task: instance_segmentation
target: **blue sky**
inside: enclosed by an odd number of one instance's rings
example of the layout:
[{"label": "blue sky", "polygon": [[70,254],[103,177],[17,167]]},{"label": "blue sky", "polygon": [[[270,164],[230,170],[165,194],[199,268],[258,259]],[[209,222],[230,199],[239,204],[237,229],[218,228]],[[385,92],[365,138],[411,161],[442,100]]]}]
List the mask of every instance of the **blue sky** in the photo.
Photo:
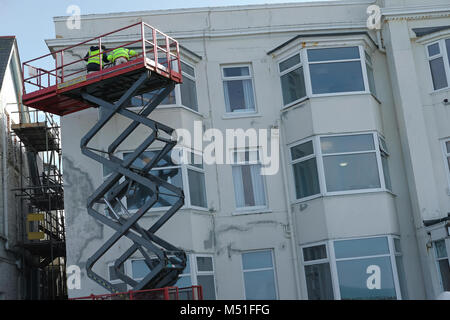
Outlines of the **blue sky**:
[{"label": "blue sky", "polygon": [[68,15],[67,10],[70,5],[78,5],[81,10],[81,14],[87,14],[132,11],[183,8],[236,5],[275,3],[304,2],[306,0],[188,0],[167,0],[163,1],[147,0],[116,1],[112,0],[6,0],[0,0],[0,36],[5,35],[15,35],[18,40],[20,56],[22,62],[48,53],[48,49],[44,41],[46,39],[54,38],[54,27],[52,18],[55,16],[63,16]]}]

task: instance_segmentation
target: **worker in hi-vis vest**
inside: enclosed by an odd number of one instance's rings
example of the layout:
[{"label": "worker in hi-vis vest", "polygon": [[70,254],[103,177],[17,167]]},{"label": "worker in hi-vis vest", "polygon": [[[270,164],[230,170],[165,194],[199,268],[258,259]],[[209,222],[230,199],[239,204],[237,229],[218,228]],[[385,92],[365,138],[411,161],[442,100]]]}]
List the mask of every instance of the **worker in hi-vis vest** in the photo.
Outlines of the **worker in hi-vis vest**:
[{"label": "worker in hi-vis vest", "polygon": [[[88,73],[101,70],[100,69],[100,51],[98,46],[91,46],[89,50],[85,56],[84,59],[87,63],[87,71]],[[102,45],[101,48],[103,53],[102,54],[102,66],[103,68],[104,64],[109,62],[107,58],[107,56],[105,52],[106,50],[105,46]]]},{"label": "worker in hi-vis vest", "polygon": [[115,49],[108,55],[107,59],[116,65],[122,64],[128,62],[128,61],[132,56],[137,55],[135,51],[120,47],[120,48]]}]

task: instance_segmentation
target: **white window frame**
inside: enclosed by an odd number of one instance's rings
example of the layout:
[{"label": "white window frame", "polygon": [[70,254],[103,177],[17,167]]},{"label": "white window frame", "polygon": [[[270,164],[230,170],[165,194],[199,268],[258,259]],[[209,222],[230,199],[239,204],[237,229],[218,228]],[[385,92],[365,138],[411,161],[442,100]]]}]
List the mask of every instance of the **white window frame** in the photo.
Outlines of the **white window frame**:
[{"label": "white window frame", "polygon": [[[181,84],[175,86],[175,97],[176,105],[178,105],[198,113],[199,105],[198,97],[197,82],[196,80],[197,76],[195,68],[192,64],[186,62],[186,61],[183,60],[179,62],[182,63],[192,68],[194,72],[194,76],[189,75],[189,74],[182,70],[182,76],[194,81],[195,90],[197,103],[197,110],[192,109],[188,106],[183,105],[182,101],[181,92]],[[169,106],[171,105],[167,105],[165,106]]]},{"label": "white window frame", "polygon": [[[250,63],[244,63],[242,64],[225,64],[220,66],[222,83],[222,90],[224,98],[225,112],[225,116],[243,116],[251,114],[257,114],[258,112],[256,96],[255,82],[254,80],[252,64]],[[247,80],[250,79],[252,84],[252,91],[254,102],[254,110],[246,109],[242,111],[227,111],[224,88],[225,81],[240,80]],[[225,77],[224,73],[224,69],[229,68],[233,68],[236,67],[249,67],[249,76]]]},{"label": "white window frame", "polygon": [[[440,269],[439,261],[443,260],[447,260],[447,261],[450,265],[450,258],[449,253],[448,255],[449,250],[447,247],[447,242],[444,237],[440,239],[435,239],[437,240],[433,241],[433,254],[434,262],[438,278],[439,282],[439,285],[442,292],[444,291],[444,287],[442,281],[442,273]],[[439,242],[440,241],[444,241],[444,245],[446,249],[446,252],[447,256],[442,258],[438,258],[436,250],[435,242]]]},{"label": "white window frame", "polygon": [[[265,271],[272,270],[273,270],[274,282],[275,292],[275,296],[276,296],[275,300],[279,300],[278,279],[276,269],[275,261],[274,250],[273,248],[268,248],[264,249],[250,250],[241,251],[240,257],[242,281],[242,286],[244,294],[245,300],[248,300],[247,295],[245,288],[245,278],[244,276],[245,272]],[[272,260],[272,267],[270,268],[261,268],[244,270],[243,263],[243,254],[248,253],[264,252],[265,251],[270,251]]]},{"label": "white window frame", "polygon": [[[291,193],[292,199],[295,199],[295,201],[306,201],[314,199],[323,196],[323,192],[324,188],[323,182],[319,173],[322,169],[319,169],[319,161],[317,151],[316,153],[317,147],[317,139],[314,137],[309,137],[293,144],[288,146],[289,150],[289,158],[291,170],[292,171],[291,178],[291,182],[293,186]],[[294,165],[297,163],[303,162],[310,159],[315,158],[316,160],[317,174],[319,185],[319,193],[306,197],[301,198],[297,198],[295,183],[295,176]],[[313,148],[313,154],[294,160],[292,160],[292,148],[299,145],[309,142],[311,140]]]},{"label": "white window frame", "polygon": [[[385,179],[382,164],[380,143],[378,138],[381,137],[384,139],[380,133],[371,131],[369,132],[365,132],[343,133],[322,135],[318,135],[306,138],[287,145],[289,149],[289,154],[291,157],[291,148],[312,140],[313,142],[314,153],[316,158],[319,182],[320,189],[320,193],[312,196],[298,199],[296,198],[295,187],[295,180],[293,164],[295,161],[290,160],[291,180],[292,186],[291,190],[292,203],[299,203],[314,199],[323,196],[328,196],[365,193],[378,192],[386,192],[394,194],[392,191],[386,188]],[[326,154],[325,157],[327,156],[348,154],[369,153],[376,153],[377,166],[380,182],[380,188],[360,189],[329,192],[326,187],[326,181],[323,158],[324,156],[321,149],[320,139],[322,138],[338,136],[345,136],[364,135],[367,134],[371,134],[374,142],[374,149],[366,151],[349,152]]]},{"label": "white window frame", "polygon": [[[425,45],[425,53],[427,58],[428,66],[429,73],[431,82],[430,84],[431,92],[438,92],[448,90],[450,87],[450,66],[449,62],[450,56],[450,52],[447,52],[447,47],[446,49],[445,41],[450,40],[449,36],[445,38],[437,40],[439,41],[434,41]],[[435,90],[433,83],[432,72],[430,62],[435,59],[440,57],[444,58],[443,59],[444,65],[444,71],[446,75],[447,83],[447,87],[440,88]],[[431,56],[430,57],[428,48],[434,44],[438,44],[440,53],[435,55]]]},{"label": "white window frame", "polygon": [[[397,298],[397,300],[402,300],[401,290],[396,261],[395,257],[403,254],[395,251],[394,238],[400,239],[399,236],[393,235],[378,235],[376,236],[357,237],[336,239],[325,241],[328,244],[327,248],[328,260],[329,260],[332,279],[334,294],[336,300],[341,300],[341,295],[340,290],[338,273],[337,268],[337,262],[340,261],[351,260],[355,260],[369,258],[383,257],[390,256],[391,267],[393,275],[394,286]],[[351,240],[357,240],[375,238],[379,238],[381,237],[387,237],[389,250],[389,254],[385,254],[366,256],[362,256],[347,258],[342,258],[336,259],[334,247],[334,241]],[[318,243],[309,244],[304,247],[316,246],[325,242],[316,242]]]},{"label": "white window frame", "polygon": [[[357,45],[359,44],[351,45],[350,44],[346,45],[342,44],[342,45],[327,46],[321,47],[314,47],[302,49],[303,53],[303,60],[306,67],[305,77],[308,77],[304,80],[307,84],[307,91],[310,97],[320,97],[335,96],[352,95],[367,94],[371,94],[369,87],[368,78],[366,67],[365,50],[363,45]],[[310,64],[324,64],[331,63],[350,62],[354,61],[359,61],[361,65],[363,79],[364,89],[363,91],[352,91],[346,92],[328,93],[314,94],[312,90],[312,84],[310,72]],[[337,60],[331,60],[310,62],[308,59],[307,50],[322,49],[345,48],[348,47],[358,47],[360,58]]]},{"label": "white window frame", "polygon": [[442,140],[442,149],[444,160],[444,165],[447,175],[446,173],[448,185],[448,195],[450,195],[450,169],[449,164],[450,154],[448,151],[447,153],[446,143],[450,143],[450,138],[447,138]]},{"label": "white window frame", "polygon": [[[249,165],[262,165],[260,160],[262,157],[261,152],[262,152],[261,148],[249,147],[251,148],[237,148],[228,150],[230,153],[230,158],[233,162],[230,167],[232,168],[236,166]],[[264,175],[261,175],[262,182],[264,190],[265,205],[260,206],[256,206],[238,207],[236,201],[236,197],[234,193],[234,179],[233,181],[233,197],[235,205],[234,212],[233,210],[232,215],[237,215],[259,213],[265,212],[269,209],[268,201],[268,197],[266,180]],[[234,154],[237,153],[244,153],[247,152],[257,152],[258,158],[257,163],[252,163],[251,161],[247,162],[234,162]],[[233,175],[231,174],[233,179]]]},{"label": "white window frame", "polygon": [[[332,284],[331,282],[333,294],[335,300],[337,295],[336,292],[336,282],[336,278],[333,273],[334,273],[332,262],[330,258],[330,250],[328,241],[320,241],[322,242],[317,242],[313,244],[304,245],[300,246],[301,256],[301,260],[303,280],[305,289],[305,292],[309,300],[307,284],[306,273],[305,267],[310,265],[323,264],[328,263],[329,265]],[[305,261],[304,256],[304,249],[313,247],[320,246],[325,245],[326,253],[327,257],[323,259],[313,260],[309,261]]]},{"label": "white window frame", "polygon": [[[303,59],[302,55],[300,51],[295,51],[295,52],[281,58],[277,60],[277,65],[278,75],[280,79],[279,84],[280,82],[281,101],[282,109],[285,109],[297,104],[298,104],[308,99],[307,78],[306,80],[305,69],[305,64],[303,63]],[[305,85],[305,96],[298,99],[287,104],[284,104],[283,95],[283,89],[281,81],[281,77],[286,74],[291,72],[302,67],[303,69],[303,74]],[[300,62],[300,63],[293,66],[283,71],[280,71],[280,64],[285,61],[295,56],[299,54]]]},{"label": "white window frame", "polygon": [[[200,211],[208,211],[209,213],[207,198],[208,200],[207,194],[206,177],[203,163],[202,168],[197,167],[192,164],[180,164],[178,165],[151,169],[154,170],[173,169],[178,168],[181,172],[182,183],[182,187],[185,197],[185,202],[181,209],[194,209]],[[188,169],[202,173],[203,173],[205,181],[206,207],[202,207],[196,206],[191,204],[189,184],[188,175]],[[184,152],[195,153],[193,154],[200,156],[203,160],[203,154],[200,152],[193,149],[183,147],[179,148]],[[155,212],[167,210],[171,207],[167,206],[165,207],[154,207],[149,210],[149,212]],[[136,209],[128,209],[126,197],[122,199],[123,206],[132,214],[138,211]],[[135,151],[133,150],[124,150],[116,154],[118,154],[123,160],[125,154]],[[101,164],[100,169],[102,170],[101,175],[105,181],[108,176],[103,177],[103,167]],[[145,151],[158,151],[162,149],[148,149]],[[175,151],[180,149],[176,148]]]}]

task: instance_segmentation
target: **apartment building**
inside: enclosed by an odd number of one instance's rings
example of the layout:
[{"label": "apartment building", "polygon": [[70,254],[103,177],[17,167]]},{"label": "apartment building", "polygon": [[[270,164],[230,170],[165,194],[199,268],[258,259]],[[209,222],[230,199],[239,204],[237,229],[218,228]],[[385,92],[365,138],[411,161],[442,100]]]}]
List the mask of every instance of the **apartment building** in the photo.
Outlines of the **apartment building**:
[{"label": "apartment building", "polygon": [[[450,166],[450,8],[448,0],[419,1],[383,0],[334,1],[168,10],[82,15],[80,29],[68,28],[67,17],[55,17],[55,38],[46,40],[50,50],[54,51],[142,20],[180,41],[183,81],[153,113],[155,119],[174,128],[183,128],[194,134],[194,125],[199,121],[204,132],[213,128],[225,133],[226,129],[279,129],[280,156],[279,171],[270,175],[260,174],[261,162],[248,160],[258,149],[224,149],[223,153],[240,160],[232,164],[189,164],[161,163],[157,170],[171,171],[170,182],[182,188],[186,195],[185,205],[161,230],[160,236],[188,252],[189,263],[176,285],[202,285],[207,299],[434,299],[450,288],[449,254]],[[69,290],[69,297],[105,293],[104,289],[88,278],[84,270],[87,260],[113,232],[97,222],[86,212],[86,199],[109,174],[106,168],[82,155],[78,142],[101,116],[101,110],[90,108],[61,119],[65,194],[67,264],[81,267],[81,287]],[[117,278],[111,264],[127,247],[124,239],[115,245],[96,267],[96,271],[125,291],[130,289]],[[109,137],[126,126],[126,120],[115,118],[93,142],[93,147],[102,149]],[[135,279],[142,279],[149,270],[137,254],[124,265],[125,273]],[[380,29],[369,27],[367,8],[377,4],[381,9]],[[145,189],[126,198],[127,210],[136,209],[146,198]],[[139,144],[143,136],[130,136],[124,149],[118,150],[117,157],[124,157]],[[142,219],[150,223],[159,216],[169,200],[165,199],[156,207]],[[63,58],[77,60],[86,53],[69,50]],[[137,111],[149,97],[144,94],[132,100]],[[183,150],[201,158],[203,150],[193,148]],[[123,34],[120,39],[133,38],[133,34]],[[112,47],[115,38],[104,44]]]}]

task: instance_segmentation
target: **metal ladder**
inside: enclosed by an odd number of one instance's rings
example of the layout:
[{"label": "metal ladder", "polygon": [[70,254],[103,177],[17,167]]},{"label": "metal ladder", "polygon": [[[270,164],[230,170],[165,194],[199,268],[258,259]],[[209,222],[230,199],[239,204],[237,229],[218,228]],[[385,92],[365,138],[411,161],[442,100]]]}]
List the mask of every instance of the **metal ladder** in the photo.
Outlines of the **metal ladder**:
[{"label": "metal ladder", "polygon": [[[152,75],[150,71],[145,71],[139,77],[123,95],[114,103],[85,92],[80,93],[83,99],[102,108],[105,112],[96,123],[81,140],[81,150],[83,154],[107,167],[113,172],[94,192],[88,199],[87,208],[88,214],[115,231],[113,235],[86,261],[87,276],[112,293],[118,293],[119,289],[113,284],[92,270],[97,261],[123,237],[130,239],[133,243],[120,257],[115,260],[114,267],[117,277],[129,285],[135,290],[158,288],[174,285],[179,275],[186,266],[186,256],[185,252],[162,239],[154,234],[184,205],[184,194],[182,189],[175,186],[160,177],[154,175],[150,172],[165,158],[170,157],[170,152],[177,142],[169,138],[175,130],[163,124],[148,118],[152,111],[165,99],[175,86],[175,82],[168,79],[159,88],[151,100],[137,113],[128,109],[131,99]],[[107,151],[100,150],[87,146],[92,139],[114,116],[119,114],[132,121],[124,131],[108,146]],[[151,132],[131,154],[123,159],[116,157],[114,153],[124,140],[132,134],[140,125],[150,128]],[[160,199],[161,194],[167,196],[166,189],[176,201],[147,230],[139,225],[139,221]],[[150,272],[140,281],[130,278],[121,270],[125,262],[137,251],[141,253]],[[138,187],[147,187],[150,196],[136,212],[130,213],[122,202],[127,195]],[[162,149],[141,169],[132,164],[155,142],[163,145]],[[100,204],[105,205],[105,209],[102,213],[98,208]]]}]

